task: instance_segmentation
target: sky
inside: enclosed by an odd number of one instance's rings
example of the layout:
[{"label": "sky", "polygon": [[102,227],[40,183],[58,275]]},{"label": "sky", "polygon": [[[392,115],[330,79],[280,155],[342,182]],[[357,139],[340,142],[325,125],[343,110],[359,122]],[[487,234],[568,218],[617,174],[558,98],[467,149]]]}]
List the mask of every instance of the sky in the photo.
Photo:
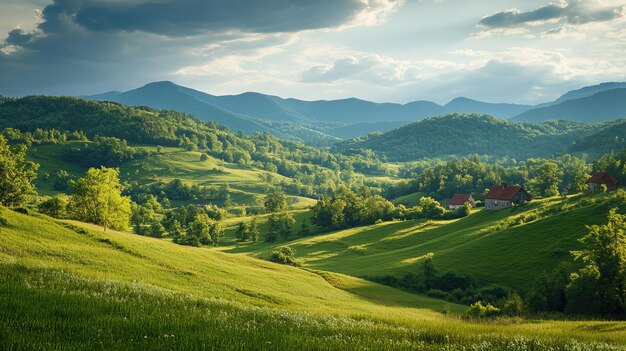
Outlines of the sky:
[{"label": "sky", "polygon": [[355,97],[380,102],[407,102],[426,99],[442,104],[460,95],[483,101],[534,104],[553,100],[568,90],[608,81],[626,81],[626,0],[494,1],[448,0],[254,0],[0,0],[0,95],[17,96],[33,94],[84,95],[136,88],[150,82],[167,80],[215,95],[237,94],[248,91],[309,100]]}]

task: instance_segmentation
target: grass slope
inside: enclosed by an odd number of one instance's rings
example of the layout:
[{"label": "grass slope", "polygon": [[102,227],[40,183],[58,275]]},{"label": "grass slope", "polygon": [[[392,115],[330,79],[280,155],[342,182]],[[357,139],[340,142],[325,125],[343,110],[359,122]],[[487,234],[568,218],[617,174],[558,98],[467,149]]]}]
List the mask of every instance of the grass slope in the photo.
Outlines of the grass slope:
[{"label": "grass slope", "polygon": [[[430,252],[434,253],[434,263],[439,270],[471,274],[485,283],[497,283],[525,291],[529,289],[538,273],[551,269],[563,261],[571,259],[569,251],[578,247],[577,240],[586,233],[585,225],[604,223],[609,208],[602,196],[588,199],[586,204],[583,199],[571,198],[566,201],[557,198],[535,201],[525,207],[494,212],[481,210],[463,219],[450,221],[414,220],[410,221],[390,222],[332,232],[328,234],[298,239],[289,243],[305,267],[333,271],[361,277],[373,277],[387,275],[398,275],[413,270],[421,270],[421,260]],[[258,243],[225,248],[228,252],[248,252],[261,257],[267,256],[274,246],[266,243]],[[531,220],[538,212],[551,210],[557,213],[540,216],[535,220]],[[529,223],[515,225],[516,221],[525,221]],[[567,209],[560,212],[564,205]]]},{"label": "grass slope", "polygon": [[[122,181],[136,181],[141,184],[149,184],[159,181],[168,182],[180,177],[185,183],[209,186],[219,186],[228,185],[231,189],[231,197],[234,202],[240,204],[253,204],[267,193],[268,189],[266,185],[259,181],[259,175],[267,172],[253,167],[243,166],[233,163],[227,163],[210,156],[206,161],[200,161],[201,153],[173,147],[164,147],[161,154],[152,155],[140,160],[125,162],[120,167]],[[45,175],[53,175],[60,170],[64,170],[76,177],[82,177],[87,169],[75,163],[65,162],[61,156],[64,149],[73,146],[71,142],[65,145],[55,144],[33,145],[28,152],[29,159],[40,164],[39,175],[35,183],[40,194],[47,195],[58,193],[53,187],[54,179]],[[299,200],[294,204],[294,208],[304,208],[316,202],[312,199],[303,197],[295,197]],[[151,151],[156,151],[156,147],[144,146],[134,146]],[[286,178],[277,174],[271,174],[278,179]]]},{"label": "grass slope", "polygon": [[[262,349],[273,350],[296,349],[342,350],[365,349],[396,350],[435,350],[446,349],[519,350],[536,349],[571,350],[624,350],[620,345],[626,342],[626,324],[618,322],[586,322],[472,323],[434,312],[443,306],[441,301],[410,294],[345,275],[282,266],[241,255],[223,253],[214,249],[182,247],[165,241],[111,231],[104,233],[91,226],[79,223],[59,224],[44,217],[23,215],[1,208],[0,215],[8,221],[0,233],[0,349],[213,349]],[[459,311],[461,307],[449,304],[452,311]],[[93,229],[83,231],[74,224]]]}]

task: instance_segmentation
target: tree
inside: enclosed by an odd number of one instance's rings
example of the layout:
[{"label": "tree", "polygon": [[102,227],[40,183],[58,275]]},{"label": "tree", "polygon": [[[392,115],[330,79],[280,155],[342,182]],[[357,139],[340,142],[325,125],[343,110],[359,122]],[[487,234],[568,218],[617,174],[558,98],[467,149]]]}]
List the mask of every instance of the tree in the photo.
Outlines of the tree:
[{"label": "tree", "polygon": [[187,236],[190,239],[188,245],[197,246],[205,245],[209,245],[213,243],[210,234],[210,228],[212,220],[205,213],[201,213],[196,215],[193,221],[189,224],[189,228],[187,231]]},{"label": "tree", "polygon": [[65,200],[57,196],[46,199],[38,205],[39,212],[43,213],[49,216],[56,218],[62,218],[65,216],[67,203]]},{"label": "tree", "polygon": [[285,240],[290,236],[293,231],[293,227],[295,223],[295,220],[291,214],[287,212],[282,212],[277,214],[273,214],[269,217],[268,221],[271,233],[282,236]]},{"label": "tree", "polygon": [[221,222],[217,221],[212,221],[209,226],[209,236],[213,245],[217,246],[221,240],[224,234],[223,226],[222,226]]},{"label": "tree", "polygon": [[208,160],[209,158],[207,154],[206,153],[202,153],[200,157],[200,161],[203,162]]},{"label": "tree", "polygon": [[100,168],[90,168],[84,177],[71,184],[72,194],[70,206],[76,217],[80,220],[102,225],[105,231],[110,228],[122,230],[128,227],[131,216],[131,199],[121,195],[122,189],[119,178],[119,169],[102,167]]},{"label": "tree", "polygon": [[[570,283],[567,288],[568,306],[569,311],[593,313],[598,314],[620,314],[626,312],[626,215],[618,214],[615,208],[609,211],[608,224],[587,226],[588,234],[579,240],[585,247],[581,250],[572,252],[575,258],[580,260],[586,264],[578,273],[572,274]],[[595,301],[596,305],[585,302],[587,301]]]},{"label": "tree", "polygon": [[248,240],[250,235],[249,231],[249,227],[248,225],[245,221],[241,221],[240,223],[239,221],[238,227],[236,232],[236,236],[239,241],[246,241]]},{"label": "tree", "polygon": [[307,222],[306,217],[302,222],[298,234],[303,237],[306,236],[310,235],[310,228]]},{"label": "tree", "polygon": [[156,221],[151,224],[150,229],[150,236],[154,238],[162,238],[165,232],[165,229],[161,223],[157,221]]},{"label": "tree", "polygon": [[559,195],[558,185],[562,176],[562,172],[556,163],[546,160],[531,159],[529,162],[529,176],[528,187],[531,193],[535,196],[546,197],[550,197]]},{"label": "tree", "polygon": [[258,226],[258,222],[256,217],[255,216],[249,224],[249,229],[250,239],[255,242],[258,241],[260,234]]},{"label": "tree", "polygon": [[438,201],[432,198],[428,197],[422,197],[419,202],[419,206],[422,210],[421,211],[422,215],[428,218],[437,219],[435,218],[440,218],[445,214],[445,210]]},{"label": "tree", "polygon": [[570,263],[561,263],[556,269],[551,272],[542,272],[536,279],[532,288],[527,297],[528,307],[535,312],[553,311],[562,312],[564,311],[567,303],[566,288],[569,281],[569,276],[572,269]]},{"label": "tree", "polygon": [[280,191],[281,190],[276,190],[266,195],[264,203],[265,210],[270,213],[275,212],[284,211],[287,207],[287,198],[284,192]]},{"label": "tree", "polygon": [[24,204],[28,197],[35,194],[35,188],[32,182],[36,177],[36,173],[38,165],[25,159],[27,148],[25,145],[21,144],[13,148],[8,145],[6,139],[0,135],[0,204],[4,206],[19,206]]}]

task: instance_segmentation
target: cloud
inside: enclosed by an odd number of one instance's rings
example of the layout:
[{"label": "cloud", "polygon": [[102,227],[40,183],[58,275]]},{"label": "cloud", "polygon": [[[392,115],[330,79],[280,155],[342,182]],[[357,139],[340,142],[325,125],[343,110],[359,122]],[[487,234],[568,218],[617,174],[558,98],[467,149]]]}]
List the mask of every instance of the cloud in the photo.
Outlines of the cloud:
[{"label": "cloud", "polygon": [[247,0],[159,0],[141,1],[55,0],[53,4],[46,7],[43,12],[44,21],[39,27],[46,32],[55,32],[65,26],[64,22],[69,20],[89,31],[114,33],[139,31],[175,37],[199,35],[209,32],[219,32],[231,30],[260,33],[295,32],[303,30],[317,29],[341,26],[355,19],[359,22],[374,21],[395,8],[402,1],[392,0],[273,0],[269,1]]},{"label": "cloud", "polygon": [[591,1],[571,0],[567,2],[563,1],[556,3],[552,3],[542,6],[535,10],[523,12],[517,9],[512,9],[506,10],[484,17],[479,21],[479,25],[490,29],[502,28],[521,27],[529,25],[535,25],[550,22],[554,22],[565,23],[575,25],[597,22],[603,22],[615,20],[624,16],[626,6],[605,6],[599,3]]},{"label": "cloud", "polygon": [[194,72],[193,68],[202,68],[219,59],[254,57],[259,52],[267,53],[279,50],[302,31],[339,30],[344,27],[376,24],[403,1],[395,0],[271,0],[265,1],[247,0],[54,0],[40,11],[36,28],[29,31],[14,28],[0,43],[0,94],[15,95],[42,93],[83,94],[113,87],[121,89],[130,88],[146,81],[168,79],[180,72]]},{"label": "cloud", "polygon": [[8,33],[8,37],[6,38],[5,43],[8,46],[12,45],[17,46],[24,46],[34,35],[35,34],[25,32],[21,29],[17,28],[12,30]]}]

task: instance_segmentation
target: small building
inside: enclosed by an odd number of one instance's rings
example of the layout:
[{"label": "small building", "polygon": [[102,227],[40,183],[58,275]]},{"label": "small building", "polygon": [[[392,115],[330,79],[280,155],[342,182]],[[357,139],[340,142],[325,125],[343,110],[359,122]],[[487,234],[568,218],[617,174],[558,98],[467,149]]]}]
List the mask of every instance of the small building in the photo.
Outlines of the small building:
[{"label": "small building", "polygon": [[505,183],[502,183],[491,188],[485,197],[485,208],[489,210],[498,210],[510,207],[514,205],[522,205],[532,200],[530,196],[521,186],[511,186]]},{"label": "small building", "polygon": [[587,181],[590,192],[595,192],[600,191],[602,185],[605,185],[608,191],[614,190],[618,184],[615,178],[611,176],[608,172],[596,172]]},{"label": "small building", "polygon": [[449,202],[448,205],[448,209],[450,210],[454,210],[464,206],[465,203],[468,203],[471,207],[475,207],[475,201],[471,195],[472,194],[455,194]]}]

